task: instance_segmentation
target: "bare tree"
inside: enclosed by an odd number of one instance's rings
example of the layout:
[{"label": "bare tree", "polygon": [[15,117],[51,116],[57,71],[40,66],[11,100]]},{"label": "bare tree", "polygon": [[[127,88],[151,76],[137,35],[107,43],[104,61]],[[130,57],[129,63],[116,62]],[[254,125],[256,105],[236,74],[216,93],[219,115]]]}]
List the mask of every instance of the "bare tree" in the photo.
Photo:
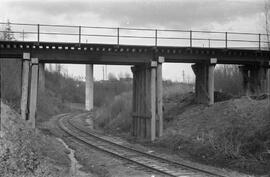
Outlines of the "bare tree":
[{"label": "bare tree", "polygon": [[0,37],[1,40],[6,40],[8,41],[15,40],[14,34],[11,28],[11,23],[8,21],[6,25],[2,28],[5,28],[3,29],[1,34]]}]

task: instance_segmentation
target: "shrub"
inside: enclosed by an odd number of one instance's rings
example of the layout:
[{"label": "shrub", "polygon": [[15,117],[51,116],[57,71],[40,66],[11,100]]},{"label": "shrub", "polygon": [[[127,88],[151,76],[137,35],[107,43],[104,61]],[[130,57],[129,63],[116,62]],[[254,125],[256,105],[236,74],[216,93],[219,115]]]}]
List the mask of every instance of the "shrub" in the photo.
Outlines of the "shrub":
[{"label": "shrub", "polygon": [[95,125],[97,125],[100,127],[106,129],[104,130],[114,131],[116,130],[122,132],[128,132],[130,131],[131,123],[131,94],[129,91],[128,93],[124,93],[119,95],[114,98],[112,102],[108,105],[105,105],[98,110],[97,115],[94,121],[95,121]]}]

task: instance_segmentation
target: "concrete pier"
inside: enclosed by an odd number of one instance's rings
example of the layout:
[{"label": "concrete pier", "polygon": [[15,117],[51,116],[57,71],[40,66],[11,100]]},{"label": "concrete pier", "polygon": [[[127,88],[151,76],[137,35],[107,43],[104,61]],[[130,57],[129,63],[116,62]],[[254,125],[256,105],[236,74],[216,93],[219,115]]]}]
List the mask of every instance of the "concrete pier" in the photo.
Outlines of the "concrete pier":
[{"label": "concrete pier", "polygon": [[164,58],[160,57],[157,61],[153,61],[148,64],[142,65],[138,65],[131,68],[133,75],[133,106],[132,135],[140,139],[150,140],[153,141],[158,137],[162,136],[163,130],[163,120],[162,97],[162,63],[164,62]]},{"label": "concrete pier", "polygon": [[157,73],[156,77],[157,77],[156,85],[156,89],[157,95],[156,93],[157,113],[157,137],[161,137],[163,134],[163,91],[162,74],[162,64],[164,63],[165,59],[165,58],[161,56],[159,57],[158,58],[157,69]]},{"label": "concrete pier", "polygon": [[31,61],[31,80],[30,87],[29,104],[29,115],[27,123],[28,124],[30,128],[35,128],[35,123],[37,107],[37,103],[38,85],[38,72],[39,68],[38,64],[39,64],[38,58],[32,58]]},{"label": "concrete pier", "polygon": [[211,58],[209,63],[197,63],[193,65],[192,66],[193,72],[194,72],[196,77],[195,82],[195,86],[196,102],[198,103],[211,105],[214,104],[214,70],[216,62],[217,62],[215,58],[212,59]]},{"label": "concrete pier", "polygon": [[87,64],[86,67],[86,74],[85,91],[85,108],[88,112],[89,111],[93,109],[93,103],[94,97],[93,93],[94,89],[94,84],[93,69],[93,65],[91,64]]},{"label": "concrete pier", "polygon": [[21,116],[23,120],[27,120],[28,118],[28,96],[29,92],[30,76],[30,53],[23,53],[22,73],[22,82],[21,99],[20,107],[21,111]]}]

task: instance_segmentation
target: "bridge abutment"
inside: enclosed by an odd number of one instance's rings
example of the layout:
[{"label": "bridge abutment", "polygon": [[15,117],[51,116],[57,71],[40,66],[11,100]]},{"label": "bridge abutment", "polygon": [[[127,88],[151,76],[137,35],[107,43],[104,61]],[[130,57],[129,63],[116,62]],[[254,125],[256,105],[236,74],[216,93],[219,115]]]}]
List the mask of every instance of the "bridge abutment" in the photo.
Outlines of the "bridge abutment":
[{"label": "bridge abutment", "polygon": [[94,84],[93,69],[94,69],[92,64],[87,64],[86,67],[86,74],[85,91],[85,108],[88,112],[89,111],[93,109],[93,101],[94,97],[93,99]]},{"label": "bridge abutment", "polygon": [[215,58],[211,58],[213,59],[210,59],[210,63],[197,63],[193,65],[192,66],[193,72],[194,72],[196,77],[195,82],[195,88],[196,102],[198,103],[211,105],[214,104],[214,71],[216,62],[217,62]]},{"label": "bridge abutment", "polygon": [[163,130],[163,121],[162,98],[162,63],[164,62],[164,58],[159,58],[158,62],[154,61],[147,65],[137,65],[131,68],[133,73],[133,105],[132,128],[132,135],[138,138],[153,141],[158,137],[162,136]]},{"label": "bridge abutment", "polygon": [[260,65],[242,65],[244,66],[239,66],[239,69],[242,74],[243,82],[243,87],[244,91],[247,96],[252,95],[258,95],[263,94],[269,92],[268,90],[269,80],[268,75],[269,69],[269,65],[268,67]]}]

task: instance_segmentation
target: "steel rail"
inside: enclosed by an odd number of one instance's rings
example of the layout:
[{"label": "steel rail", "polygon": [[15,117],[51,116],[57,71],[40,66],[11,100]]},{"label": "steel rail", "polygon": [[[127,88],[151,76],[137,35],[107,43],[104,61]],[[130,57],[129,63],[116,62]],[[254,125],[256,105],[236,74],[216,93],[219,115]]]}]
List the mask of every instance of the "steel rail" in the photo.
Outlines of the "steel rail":
[{"label": "steel rail", "polygon": [[[112,152],[91,143],[88,141],[82,138],[77,136],[71,131],[63,124],[62,120],[60,120],[59,122],[58,120],[58,125],[61,129],[62,130],[66,133],[72,137],[76,140],[78,140],[83,143],[94,148],[98,150],[106,153],[121,159],[134,163],[148,169],[152,169],[150,170],[155,171],[168,176],[177,177],[177,176],[171,174],[161,170],[155,168],[150,166],[148,166],[135,160],[130,159]],[[61,119],[63,119],[62,117]]]},{"label": "steel rail", "polygon": [[173,164],[181,167],[184,168],[188,169],[194,172],[198,172],[212,176],[224,177],[226,176],[221,175],[211,172],[201,169],[196,168],[182,163],[176,161],[172,161],[164,158],[162,157],[147,153],[141,151],[133,148],[121,145],[103,138],[97,135],[98,134],[91,133],[85,130],[84,129],[83,127],[76,125],[69,119],[67,119],[68,124],[79,131],[84,133],[95,138],[99,140],[120,148],[135,152],[147,157],[161,161],[164,161],[168,163],[169,164]]}]

